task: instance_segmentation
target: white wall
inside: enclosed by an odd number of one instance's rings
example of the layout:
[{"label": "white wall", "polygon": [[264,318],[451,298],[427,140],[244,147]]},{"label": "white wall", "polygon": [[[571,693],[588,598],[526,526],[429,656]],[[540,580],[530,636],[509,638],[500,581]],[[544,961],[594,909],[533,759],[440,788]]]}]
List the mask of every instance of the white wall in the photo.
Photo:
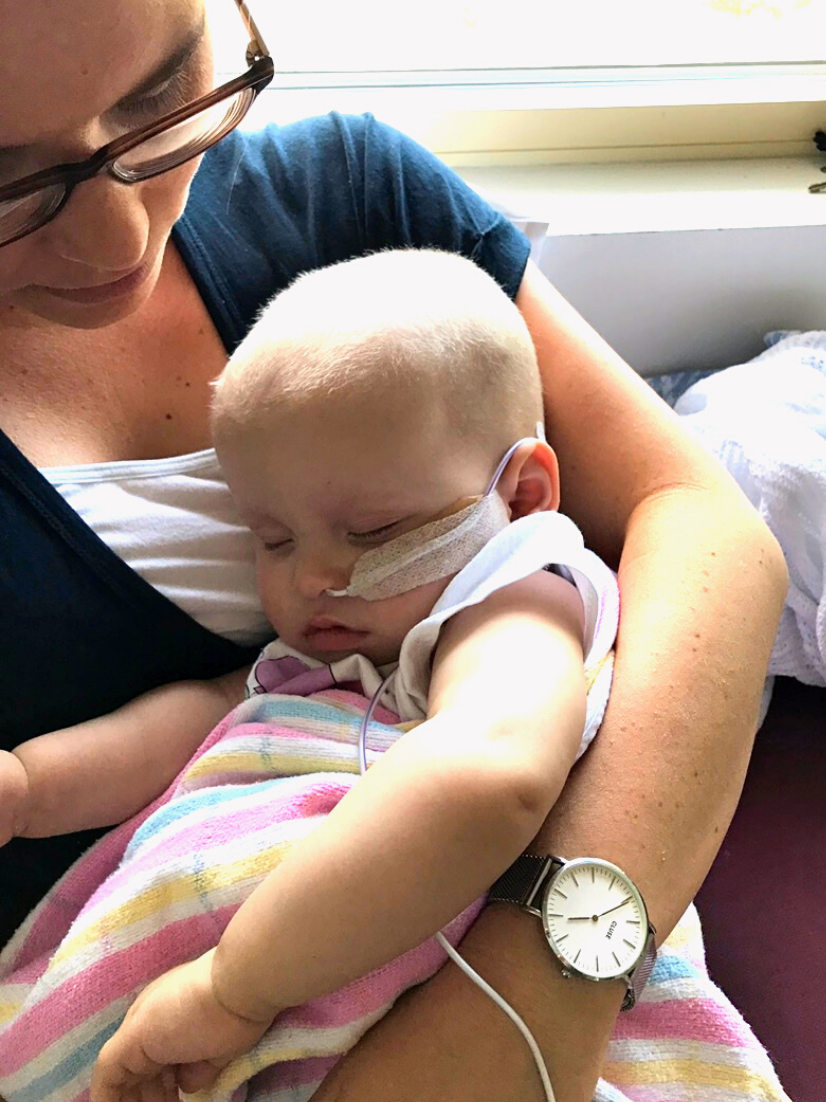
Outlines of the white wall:
[{"label": "white wall", "polygon": [[770,329],[826,329],[826,226],[787,227],[564,236],[535,241],[533,255],[547,276],[596,329],[629,362],[643,374],[688,368],[720,367],[744,361],[763,349],[762,335]]},{"label": "white wall", "polygon": [[763,333],[772,329],[826,329],[826,195],[809,194],[808,185],[819,180],[820,157],[709,161],[556,165],[534,164],[460,168],[465,179],[512,218],[532,239],[532,256],[560,290],[632,365],[643,373],[690,368],[720,367],[746,360],[761,350]]}]

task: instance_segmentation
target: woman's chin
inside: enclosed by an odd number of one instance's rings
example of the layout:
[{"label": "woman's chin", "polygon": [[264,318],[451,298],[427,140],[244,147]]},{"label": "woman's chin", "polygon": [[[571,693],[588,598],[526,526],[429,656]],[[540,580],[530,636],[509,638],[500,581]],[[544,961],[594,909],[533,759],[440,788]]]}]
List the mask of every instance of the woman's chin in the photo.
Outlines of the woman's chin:
[{"label": "woman's chin", "polygon": [[110,288],[97,286],[87,289],[68,289],[37,285],[31,285],[10,296],[9,301],[19,308],[50,324],[79,329],[98,329],[117,323],[135,313],[149,298],[156,285],[161,265],[159,257],[153,262],[149,262],[125,279],[115,281]]}]

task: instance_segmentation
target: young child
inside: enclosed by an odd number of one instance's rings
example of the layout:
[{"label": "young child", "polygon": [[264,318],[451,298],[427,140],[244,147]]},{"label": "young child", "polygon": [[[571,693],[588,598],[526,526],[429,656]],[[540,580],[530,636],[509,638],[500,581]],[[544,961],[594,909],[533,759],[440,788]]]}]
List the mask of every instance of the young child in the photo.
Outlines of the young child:
[{"label": "young child", "polygon": [[[197,780],[234,732],[255,730],[257,755],[269,761],[283,742],[317,735],[319,699],[347,717],[334,768],[356,771],[354,740],[365,705],[390,673],[377,728],[387,749],[323,816],[316,805],[289,820],[302,823],[263,874],[253,878],[235,851],[220,883],[242,893],[213,906],[203,866],[220,800],[247,790],[273,810],[269,830],[280,830],[286,776],[330,769],[330,757],[259,773],[233,742],[233,764],[197,812],[204,834],[184,854],[202,876],[200,908],[210,914],[205,942],[178,936],[181,965],[144,989],[100,1057],[93,1100],[168,1098],[213,1084],[222,1068],[250,1049],[259,1054],[247,1070],[267,1065],[262,1039],[281,1012],[326,995],[412,951],[471,905],[531,841],[556,799],[573,763],[598,728],[607,698],[617,614],[616,582],[558,509],[558,472],[553,450],[536,433],[543,416],[534,347],[520,314],[491,278],[467,260],[433,251],[376,254],[306,275],[271,302],[217,383],[213,420],[216,449],[240,513],[256,537],[258,580],[263,607],[278,636],[252,668],[214,681],[164,686],[107,716],[32,740],[0,758],[0,842],[118,823],[152,805],[118,835],[125,859],[104,902],[98,894],[75,923],[66,923],[54,961],[68,958],[79,941],[110,953],[129,858],[142,876],[204,784]],[[112,995],[113,1018],[94,1018],[101,1040],[110,1034],[136,991],[173,963],[165,954],[153,973],[134,975]],[[32,963],[25,947],[49,898],[0,958],[0,991]],[[26,1076],[0,1075],[0,1096],[14,1102]],[[170,898],[165,923],[183,922],[180,897]],[[133,947],[146,930],[130,917],[128,947]],[[218,1086],[228,1092],[247,1075],[226,1075]],[[30,991],[21,1022],[37,1003]],[[253,842],[241,828],[231,843]],[[75,1068],[78,1094],[89,1084]],[[206,743],[207,733],[235,707]]]}]

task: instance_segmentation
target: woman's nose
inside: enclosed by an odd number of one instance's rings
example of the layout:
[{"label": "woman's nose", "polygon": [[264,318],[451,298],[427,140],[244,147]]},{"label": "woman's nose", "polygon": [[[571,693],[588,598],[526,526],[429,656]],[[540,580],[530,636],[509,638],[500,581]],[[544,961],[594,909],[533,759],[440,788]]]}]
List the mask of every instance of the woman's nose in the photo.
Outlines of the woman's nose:
[{"label": "woman's nose", "polygon": [[145,256],[150,236],[149,216],[141,195],[142,185],[125,185],[104,174],[78,184],[63,210],[51,225],[51,247],[62,258],[87,267],[109,272],[126,272],[140,265]]},{"label": "woman's nose", "polygon": [[327,590],[335,590],[346,589],[352,568],[315,556],[300,558],[296,563],[294,579],[295,587],[304,598],[315,599],[325,594]]}]

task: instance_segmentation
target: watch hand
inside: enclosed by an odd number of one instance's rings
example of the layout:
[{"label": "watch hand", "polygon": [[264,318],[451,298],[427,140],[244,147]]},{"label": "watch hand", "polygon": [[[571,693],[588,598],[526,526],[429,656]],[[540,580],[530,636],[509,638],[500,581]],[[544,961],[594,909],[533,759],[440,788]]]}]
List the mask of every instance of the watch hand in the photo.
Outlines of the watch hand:
[{"label": "watch hand", "polygon": [[632,897],[629,896],[620,903],[600,914],[598,917],[602,917],[607,914],[612,912],[620,908],[626,904],[631,901]]}]

